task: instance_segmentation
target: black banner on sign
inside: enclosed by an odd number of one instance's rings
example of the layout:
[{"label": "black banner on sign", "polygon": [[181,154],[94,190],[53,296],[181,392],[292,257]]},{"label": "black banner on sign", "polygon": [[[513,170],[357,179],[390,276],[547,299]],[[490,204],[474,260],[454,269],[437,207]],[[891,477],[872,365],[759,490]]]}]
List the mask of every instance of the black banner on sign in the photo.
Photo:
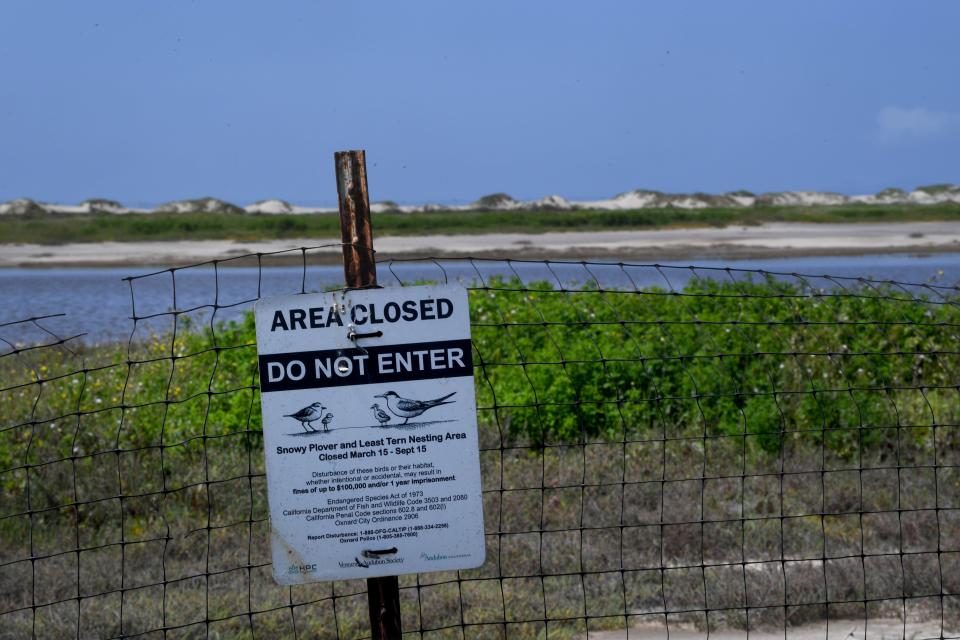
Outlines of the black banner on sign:
[{"label": "black banner on sign", "polygon": [[471,341],[467,339],[436,342],[373,346],[363,349],[355,348],[259,355],[259,365],[261,392],[284,391],[468,376],[473,376]]}]

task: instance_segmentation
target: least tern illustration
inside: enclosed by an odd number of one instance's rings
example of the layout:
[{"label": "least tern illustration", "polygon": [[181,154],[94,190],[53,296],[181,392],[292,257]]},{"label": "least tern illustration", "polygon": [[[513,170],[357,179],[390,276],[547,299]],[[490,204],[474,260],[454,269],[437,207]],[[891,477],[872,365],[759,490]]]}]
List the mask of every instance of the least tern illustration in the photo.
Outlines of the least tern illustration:
[{"label": "least tern illustration", "polygon": [[383,397],[390,412],[399,417],[404,418],[403,426],[412,418],[419,416],[428,410],[438,406],[455,402],[447,399],[453,396],[456,392],[451,393],[445,396],[431,400],[418,400],[405,398],[401,397],[393,391],[388,391],[375,397]]}]

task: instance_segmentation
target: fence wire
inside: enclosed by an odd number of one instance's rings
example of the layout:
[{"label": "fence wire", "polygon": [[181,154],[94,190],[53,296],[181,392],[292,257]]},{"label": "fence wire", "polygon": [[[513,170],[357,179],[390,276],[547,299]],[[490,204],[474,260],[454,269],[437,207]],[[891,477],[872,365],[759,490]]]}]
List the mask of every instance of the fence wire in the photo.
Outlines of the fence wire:
[{"label": "fence wire", "polygon": [[[940,284],[733,269],[597,262],[429,259],[380,261],[381,286],[462,281],[470,291],[488,562],[477,570],[400,576],[403,629],[412,638],[513,638],[660,637],[960,638],[960,475],[957,287]],[[272,581],[252,304],[263,295],[323,290],[317,258],[337,245],[231,258],[128,278],[131,315],[127,342],[94,346],[52,330],[56,316],[0,324],[0,637],[289,638],[369,638],[364,580],[280,588]],[[26,325],[37,332],[30,340],[3,338]],[[228,287],[223,276],[236,265],[249,268]],[[288,266],[279,280],[272,266]]]}]

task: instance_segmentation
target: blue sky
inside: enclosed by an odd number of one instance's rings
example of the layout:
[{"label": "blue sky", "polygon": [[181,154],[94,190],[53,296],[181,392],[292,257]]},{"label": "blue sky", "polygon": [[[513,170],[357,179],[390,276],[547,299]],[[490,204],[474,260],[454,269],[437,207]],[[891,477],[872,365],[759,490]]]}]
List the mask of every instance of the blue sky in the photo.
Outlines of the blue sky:
[{"label": "blue sky", "polygon": [[558,193],[570,198],[600,198],[638,187],[668,191],[785,190],[812,189],[853,193],[960,180],[960,86],[958,82],[960,1],[828,1],[496,2],[226,2],[48,2],[9,0],[0,5],[0,201],[22,196],[62,203],[107,196],[135,206],[209,194],[242,204],[274,196],[305,204],[331,204],[336,200],[332,153],[345,148],[366,148],[372,198],[412,202],[469,202],[486,193],[504,191],[523,199]]}]

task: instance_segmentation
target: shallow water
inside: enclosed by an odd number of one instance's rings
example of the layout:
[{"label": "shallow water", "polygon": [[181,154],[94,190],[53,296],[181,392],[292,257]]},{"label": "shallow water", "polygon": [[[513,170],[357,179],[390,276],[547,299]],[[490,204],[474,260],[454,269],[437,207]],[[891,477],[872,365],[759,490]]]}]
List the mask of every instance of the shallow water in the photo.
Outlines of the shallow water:
[{"label": "shallow water", "polygon": [[[42,315],[65,314],[39,323],[61,337],[85,334],[84,340],[92,343],[130,338],[134,327],[133,316],[138,316],[135,338],[168,331],[172,326],[171,308],[181,310],[194,321],[201,323],[238,318],[258,297],[321,290],[342,284],[342,268],[331,266],[246,268],[214,268],[209,265],[150,275],[127,282],[123,278],[150,273],[148,268],[110,268],[0,269],[0,324]],[[599,264],[448,260],[382,263],[377,267],[381,286],[443,280],[482,284],[495,276],[517,276],[525,281],[544,280],[556,286],[576,287],[592,281],[609,288],[649,287],[680,288],[692,277],[724,279],[762,277],[745,270],[808,274],[804,281],[816,287],[848,286],[856,282],[818,277],[824,274],[845,278],[865,277],[874,279],[952,285],[960,284],[960,253],[917,255],[896,254],[686,262],[663,263],[660,268],[638,264]],[[0,326],[0,340],[20,343],[50,339],[33,324]],[[0,353],[7,350],[0,342]]]}]

